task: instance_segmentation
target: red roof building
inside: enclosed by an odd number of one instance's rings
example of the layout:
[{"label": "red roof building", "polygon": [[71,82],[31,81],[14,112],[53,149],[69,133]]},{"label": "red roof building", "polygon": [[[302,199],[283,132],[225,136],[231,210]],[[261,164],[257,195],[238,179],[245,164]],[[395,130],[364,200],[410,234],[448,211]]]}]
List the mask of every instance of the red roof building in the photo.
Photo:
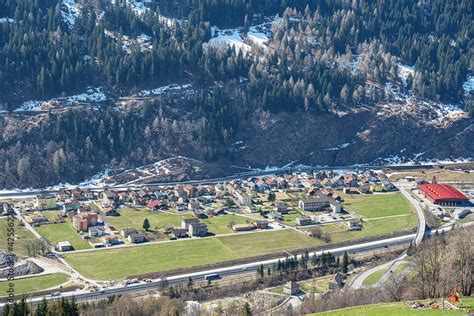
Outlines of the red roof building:
[{"label": "red roof building", "polygon": [[447,184],[438,184],[418,184],[420,194],[424,197],[428,199],[435,204],[446,206],[452,206],[460,204],[469,201],[469,198],[456,189],[452,186]]},{"label": "red roof building", "polygon": [[151,200],[153,201],[149,201],[146,206],[151,209],[155,209],[161,207],[162,203],[160,200]]}]

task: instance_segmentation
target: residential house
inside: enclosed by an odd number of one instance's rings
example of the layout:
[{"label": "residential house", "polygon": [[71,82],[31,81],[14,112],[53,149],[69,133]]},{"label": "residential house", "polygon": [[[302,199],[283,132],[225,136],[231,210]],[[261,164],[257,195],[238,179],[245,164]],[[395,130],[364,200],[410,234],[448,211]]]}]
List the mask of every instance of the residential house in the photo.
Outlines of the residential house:
[{"label": "residential house", "polygon": [[258,230],[259,229],[267,229],[269,225],[269,222],[267,220],[261,219],[257,219],[255,223],[255,224]]},{"label": "residential house", "polygon": [[196,224],[200,222],[201,221],[197,218],[193,217],[194,218],[186,218],[182,220],[182,224],[181,227],[187,230],[189,230],[189,226],[192,224]]},{"label": "residential house", "polygon": [[397,190],[396,186],[391,182],[387,180],[382,180],[382,186],[385,191],[392,191]]},{"label": "residential house", "polygon": [[370,189],[370,184],[366,183],[360,183],[358,187],[360,193],[363,194],[369,193]]},{"label": "residential house", "polygon": [[105,216],[118,216],[120,215],[116,208],[114,206],[106,204],[102,204],[104,205],[101,205],[101,209]]},{"label": "residential house", "polygon": [[172,238],[184,238],[188,237],[187,232],[189,231],[184,228],[173,228],[170,230],[170,234]]},{"label": "residential house", "polygon": [[80,201],[85,199],[82,190],[78,188],[74,188],[71,192],[71,198],[76,200]]},{"label": "residential house", "polygon": [[360,220],[349,220],[351,221],[347,221],[346,224],[351,232],[352,231],[362,230],[362,222],[361,224]]},{"label": "residential house", "polygon": [[216,196],[221,197],[225,195],[226,194],[226,190],[224,185],[220,183],[219,183],[215,185],[214,188]]},{"label": "residential house", "polygon": [[191,211],[199,210],[201,207],[201,203],[199,201],[195,200],[190,200],[188,204],[188,210]]},{"label": "residential house", "polygon": [[354,187],[344,187],[343,192],[346,194],[359,194],[360,192],[358,188]]},{"label": "residential house", "polygon": [[162,205],[162,204],[161,200],[151,200],[145,205],[150,209],[155,211],[160,209]]},{"label": "residential house", "polygon": [[336,175],[330,180],[331,186],[332,188],[337,189],[342,189],[344,186],[344,177],[341,175]]},{"label": "residential house", "polygon": [[348,187],[352,187],[356,186],[357,182],[357,177],[355,175],[349,174],[345,176],[344,177],[344,181],[343,179],[344,185],[344,186]]},{"label": "residential house", "polygon": [[89,227],[88,231],[88,235],[91,237],[100,237],[104,235],[105,235],[105,228],[102,226],[92,226],[94,227]]},{"label": "residential house", "polygon": [[62,252],[75,250],[69,241],[61,241],[57,243],[55,248],[59,251]]},{"label": "residential house", "polygon": [[94,192],[89,189],[85,189],[84,191],[83,189],[83,195],[85,199],[91,200],[95,199],[96,196],[95,196]]},{"label": "residential house", "polygon": [[67,213],[72,212],[76,212],[81,209],[81,204],[76,200],[72,200],[68,202],[66,202],[63,204],[62,213],[63,215],[67,215]]},{"label": "residential house", "polygon": [[195,236],[204,237],[208,235],[208,228],[206,224],[205,223],[201,223],[197,222],[199,223],[193,223],[189,224],[189,227],[188,232],[190,236]]},{"label": "residential house", "polygon": [[122,237],[127,238],[130,234],[134,234],[138,232],[135,228],[123,228],[122,230],[121,228],[120,234]]},{"label": "residential house", "polygon": [[296,221],[297,225],[301,226],[308,225],[312,223],[311,218],[307,216],[300,216],[296,218]]},{"label": "residential house", "polygon": [[102,200],[103,204],[116,205],[114,204],[118,201],[119,197],[117,192],[111,190],[107,190],[103,192],[102,193]]},{"label": "residential house", "polygon": [[246,194],[238,191],[237,189],[235,192],[235,196],[240,205],[244,206],[248,206],[252,205],[252,201],[251,197],[250,197]]},{"label": "residential house", "polygon": [[118,237],[119,236],[113,235],[107,235],[102,237],[102,241],[106,246],[110,246],[117,245],[122,243]]},{"label": "residential house", "polygon": [[56,200],[62,202],[63,202],[69,198],[69,194],[66,190],[63,189],[59,190],[56,194]]},{"label": "residential house", "polygon": [[370,187],[370,191],[375,192],[383,192],[384,190],[384,189],[381,184],[372,184]]},{"label": "residential house", "polygon": [[146,237],[145,234],[138,232],[136,233],[129,234],[127,238],[129,242],[134,243],[142,243],[146,241]]},{"label": "residential house", "polygon": [[189,198],[193,198],[197,196],[197,188],[195,186],[189,185],[185,185],[183,188],[184,192],[186,193]]},{"label": "residential house", "polygon": [[280,202],[281,203],[277,203],[275,210],[275,211],[280,213],[281,214],[287,214],[288,212],[288,207],[286,203]]},{"label": "residential house", "polygon": [[291,281],[289,281],[284,285],[283,290],[284,294],[289,295],[295,295],[299,293],[300,292],[300,288],[297,282]]}]

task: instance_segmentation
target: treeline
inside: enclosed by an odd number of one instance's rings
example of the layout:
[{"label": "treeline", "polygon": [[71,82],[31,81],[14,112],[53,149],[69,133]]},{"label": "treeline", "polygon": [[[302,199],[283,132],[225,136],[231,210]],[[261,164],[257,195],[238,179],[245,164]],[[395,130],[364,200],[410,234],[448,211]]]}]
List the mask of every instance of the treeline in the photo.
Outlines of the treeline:
[{"label": "treeline", "polygon": [[20,300],[11,304],[8,303],[3,306],[2,316],[25,316],[29,315],[42,316],[54,315],[75,316],[80,316],[80,309],[74,297],[73,296],[71,300],[63,298],[58,301],[48,301],[44,298],[35,309],[26,301],[26,296],[22,296]]}]

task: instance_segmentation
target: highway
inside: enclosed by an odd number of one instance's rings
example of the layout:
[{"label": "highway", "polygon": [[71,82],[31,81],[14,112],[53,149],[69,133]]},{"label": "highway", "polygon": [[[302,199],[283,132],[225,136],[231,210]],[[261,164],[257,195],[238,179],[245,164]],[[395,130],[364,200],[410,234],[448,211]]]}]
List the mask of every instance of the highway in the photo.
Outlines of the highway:
[{"label": "highway", "polygon": [[[54,297],[46,296],[47,299],[59,299],[63,297],[68,298],[75,297],[77,301],[82,301],[97,300],[116,295],[120,295],[158,289],[162,286],[163,279],[158,279],[148,283],[144,282],[126,285],[122,284],[107,288],[102,291],[91,292],[86,290],[82,290],[63,293],[59,296]],[[285,260],[286,257],[279,258],[244,264],[236,265],[229,267],[219,268],[185,274],[170,276],[165,279],[169,285],[178,284],[186,284],[190,277],[194,280],[202,281],[205,275],[217,273],[222,277],[234,276],[255,273],[256,269],[262,265],[265,267],[271,266],[279,260]],[[411,234],[402,236],[337,248],[324,251],[325,253],[330,252],[337,256],[341,256],[345,252],[352,254],[362,253],[375,250],[409,243],[415,238],[415,234]],[[27,300],[36,306],[44,297],[35,297]],[[310,255],[321,255],[323,251],[311,252]],[[3,308],[3,302],[0,307]]]}]

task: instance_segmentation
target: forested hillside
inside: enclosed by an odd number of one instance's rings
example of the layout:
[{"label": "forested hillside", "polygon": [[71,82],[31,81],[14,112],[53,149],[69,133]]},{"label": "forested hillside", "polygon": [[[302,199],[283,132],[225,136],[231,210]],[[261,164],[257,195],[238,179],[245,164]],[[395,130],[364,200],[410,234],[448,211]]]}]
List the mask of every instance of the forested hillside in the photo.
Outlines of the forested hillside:
[{"label": "forested hillside", "polygon": [[[313,155],[304,163],[365,163],[395,156],[405,147],[406,160],[426,151],[426,158],[447,158],[448,153],[466,157],[473,145],[466,136],[472,127],[472,120],[460,110],[473,112],[471,80],[474,63],[474,37],[473,2],[468,0],[383,1],[345,0],[252,0],[188,0],[184,1],[84,0],[4,0],[0,4],[0,167],[4,187],[53,184],[66,181],[77,182],[103,169],[105,165],[127,168],[134,167],[178,154],[216,163],[265,166]],[[437,138],[429,147],[412,140],[407,145],[400,141],[384,144],[385,123],[393,129],[415,126],[424,134]],[[291,152],[272,155],[259,146],[257,137],[266,139],[269,146],[295,138]],[[294,126],[306,126],[312,122],[330,124],[311,131],[308,126],[296,139]],[[436,150],[436,146],[443,146],[450,135],[455,136],[455,149]],[[171,84],[189,86],[188,91],[157,89]],[[442,104],[456,104],[459,110],[453,111]],[[256,147],[235,146],[243,140]],[[269,130],[286,132],[269,137]],[[405,117],[395,119],[394,114],[406,113]],[[95,91],[94,99],[83,91]],[[367,148],[377,148],[376,152],[367,153]],[[344,151],[350,145],[353,155]]]}]

